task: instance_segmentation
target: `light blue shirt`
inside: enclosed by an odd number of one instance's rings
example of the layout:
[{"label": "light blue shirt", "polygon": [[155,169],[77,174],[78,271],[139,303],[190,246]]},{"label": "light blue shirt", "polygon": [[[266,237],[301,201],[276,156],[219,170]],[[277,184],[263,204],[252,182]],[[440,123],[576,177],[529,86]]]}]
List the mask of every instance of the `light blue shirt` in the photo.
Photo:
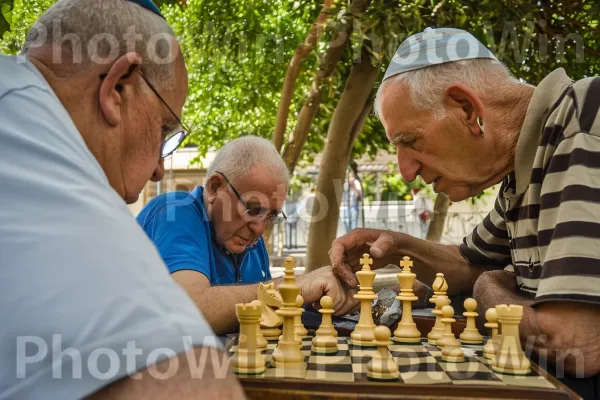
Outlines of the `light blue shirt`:
[{"label": "light blue shirt", "polygon": [[216,345],[216,338],[192,301],[171,278],[156,249],[130,213],[125,203],[111,187],[102,169],[88,149],[66,110],[37,69],[22,59],[0,55],[0,398],[81,398],[110,383],[160,360],[181,353],[193,345]]}]

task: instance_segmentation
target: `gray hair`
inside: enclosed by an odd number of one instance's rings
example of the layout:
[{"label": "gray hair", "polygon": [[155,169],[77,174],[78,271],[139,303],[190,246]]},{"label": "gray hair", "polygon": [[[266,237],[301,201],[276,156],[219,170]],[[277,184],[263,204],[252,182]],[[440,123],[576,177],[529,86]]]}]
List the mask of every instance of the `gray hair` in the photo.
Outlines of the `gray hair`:
[{"label": "gray hair", "polygon": [[142,56],[142,70],[153,82],[170,84],[173,71],[172,65],[177,53],[170,47],[175,44],[173,32],[164,19],[148,10],[132,2],[124,0],[59,0],[42,15],[27,34],[21,55],[27,55],[32,48],[53,45],[53,63],[58,64],[62,63],[63,51],[69,52],[72,58],[72,62],[77,70],[85,70],[96,64],[109,64],[127,52],[135,51]]},{"label": "gray hair", "polygon": [[280,179],[281,182],[289,186],[289,171],[281,156],[272,143],[266,139],[255,136],[245,136],[229,143],[222,147],[216,154],[214,159],[208,167],[205,185],[209,182],[210,178],[218,171],[222,172],[233,183],[242,179],[255,167],[259,166],[264,169],[266,173],[272,174]]},{"label": "gray hair", "polygon": [[434,118],[439,120],[445,117],[444,108],[442,104],[445,90],[454,83],[462,83],[476,91],[483,92],[496,89],[504,84],[513,84],[518,82],[511,74],[507,67],[501,62],[489,59],[471,59],[444,63],[399,74],[383,82],[376,94],[374,109],[377,116],[381,117],[381,102],[382,94],[386,87],[403,83],[407,85],[409,94],[413,105],[419,108],[433,112]]}]

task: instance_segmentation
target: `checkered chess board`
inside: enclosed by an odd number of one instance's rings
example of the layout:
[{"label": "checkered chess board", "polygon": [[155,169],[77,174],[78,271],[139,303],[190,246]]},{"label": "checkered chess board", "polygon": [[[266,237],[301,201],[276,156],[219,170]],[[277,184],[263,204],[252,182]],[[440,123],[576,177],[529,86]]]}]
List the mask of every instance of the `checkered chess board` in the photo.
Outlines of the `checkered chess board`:
[{"label": "checkered chess board", "polygon": [[[459,363],[444,362],[441,358],[441,350],[428,344],[425,339],[421,344],[412,345],[396,344],[389,345],[390,352],[399,367],[400,377],[391,382],[419,385],[444,384],[457,385],[487,385],[547,389],[556,389],[555,385],[544,377],[533,371],[529,375],[519,376],[497,373],[492,370],[489,360],[482,356],[482,346],[462,346],[465,353],[465,362]],[[333,382],[361,382],[368,381],[367,372],[367,365],[376,349],[356,346],[350,343],[348,337],[338,337],[338,352],[331,355],[318,355],[311,352],[312,336],[303,337],[302,351],[305,356],[306,369],[301,375],[300,379]],[[241,379],[283,378],[280,369],[270,366],[271,356],[278,342],[269,342],[267,349],[263,351],[268,367],[265,373],[258,375],[240,375]],[[234,340],[228,351],[233,355],[237,347]]]}]

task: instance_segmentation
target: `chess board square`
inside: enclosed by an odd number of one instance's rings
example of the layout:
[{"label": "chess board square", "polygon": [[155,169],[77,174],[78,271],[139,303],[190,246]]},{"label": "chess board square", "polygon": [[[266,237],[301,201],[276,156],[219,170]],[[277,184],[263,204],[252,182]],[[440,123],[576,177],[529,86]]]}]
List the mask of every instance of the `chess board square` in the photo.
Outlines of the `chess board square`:
[{"label": "chess board square", "polygon": [[403,381],[408,384],[436,384],[451,383],[450,379],[445,372],[441,371],[413,371],[409,372],[400,372],[400,375]]},{"label": "chess board square", "polygon": [[305,379],[306,373],[306,368],[290,369],[292,368],[278,368],[270,367],[265,371],[264,378],[289,379]]},{"label": "chess board square", "polygon": [[350,347],[349,351],[351,356],[354,357],[373,357],[373,355],[377,352],[376,349],[352,349],[352,347]]},{"label": "chess board square", "polygon": [[555,387],[552,383],[542,376],[537,375],[533,375],[521,376],[504,374],[496,373],[496,376],[503,382],[510,386],[534,387],[537,388],[547,388],[554,389]]},{"label": "chess board square", "polygon": [[329,372],[344,373],[348,373],[353,372],[352,365],[349,358],[340,360],[338,363],[320,363],[319,360],[312,360],[316,362],[309,361],[307,364],[307,369],[313,371]]},{"label": "chess board square", "polygon": [[458,381],[478,381],[479,383],[498,382],[502,382],[496,375],[491,372],[481,371],[445,371],[450,378],[453,382]]},{"label": "chess board square", "polygon": [[338,382],[354,382],[354,375],[352,371],[348,372],[334,372],[318,370],[308,370],[305,379],[310,380],[321,380],[333,382],[333,381]]},{"label": "chess board square", "polygon": [[396,343],[393,344],[388,346],[389,350],[392,351],[403,351],[409,353],[422,352],[426,352],[428,351],[426,347],[422,345],[418,344],[419,345],[407,345]]},{"label": "chess board square", "polygon": [[492,371],[485,365],[481,363],[474,359],[470,359],[466,358],[464,362],[457,363],[451,362],[440,361],[439,364],[443,370],[447,372],[460,373],[468,373],[483,372],[492,373]]},{"label": "chess board square", "polygon": [[413,358],[394,357],[395,362],[396,361],[397,366],[403,366],[421,364],[425,364],[429,363],[433,364],[437,364],[437,362],[435,358],[431,356],[427,355],[425,355],[425,356]]},{"label": "chess board square", "polygon": [[337,349],[339,350],[335,353],[326,353],[328,354],[322,353],[317,353],[313,351],[311,351],[310,356],[315,356],[331,358],[332,357],[345,357],[350,355],[350,354],[349,350],[345,349],[347,350]]},{"label": "chess board square", "polygon": [[348,354],[323,355],[322,355],[311,354],[308,360],[309,363],[316,364],[325,364],[329,365],[342,364],[346,363],[349,367],[352,363],[351,358]]},{"label": "chess board square", "polygon": [[433,358],[433,362],[414,362],[403,364],[398,365],[399,371],[407,374],[421,372],[443,372],[443,370],[439,364]]}]

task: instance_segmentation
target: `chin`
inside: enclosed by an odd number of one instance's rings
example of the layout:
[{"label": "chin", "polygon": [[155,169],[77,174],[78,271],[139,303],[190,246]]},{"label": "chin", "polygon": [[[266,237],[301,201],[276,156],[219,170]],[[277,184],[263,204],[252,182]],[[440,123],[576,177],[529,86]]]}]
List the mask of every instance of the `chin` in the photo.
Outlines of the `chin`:
[{"label": "chin", "polygon": [[459,188],[452,188],[447,191],[444,191],[444,192],[450,200],[450,201],[454,202],[458,202],[463,201],[473,196],[467,188],[457,187]]},{"label": "chin", "polygon": [[137,202],[140,194],[139,193],[134,195],[129,195],[125,196],[124,200],[125,200],[127,204],[132,204]]}]

